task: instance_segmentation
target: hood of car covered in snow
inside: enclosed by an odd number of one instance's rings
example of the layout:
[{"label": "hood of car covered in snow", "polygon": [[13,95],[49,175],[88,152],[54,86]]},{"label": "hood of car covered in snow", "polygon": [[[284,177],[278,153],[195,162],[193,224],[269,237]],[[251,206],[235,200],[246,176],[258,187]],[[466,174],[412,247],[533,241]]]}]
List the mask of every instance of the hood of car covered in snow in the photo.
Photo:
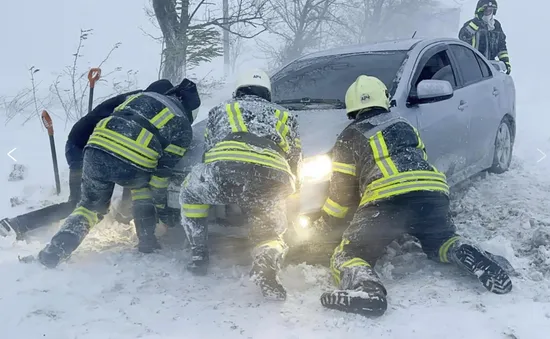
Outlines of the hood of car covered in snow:
[{"label": "hood of car covered in snow", "polygon": [[[298,119],[304,158],[329,152],[332,148],[340,132],[351,122],[347,117],[344,109],[337,109],[327,110],[310,110],[292,111]],[[176,171],[183,173],[188,172],[193,165],[202,161],[202,157],[204,150],[204,133],[206,125],[206,119],[193,125],[193,140],[184,157],[176,167]]]}]

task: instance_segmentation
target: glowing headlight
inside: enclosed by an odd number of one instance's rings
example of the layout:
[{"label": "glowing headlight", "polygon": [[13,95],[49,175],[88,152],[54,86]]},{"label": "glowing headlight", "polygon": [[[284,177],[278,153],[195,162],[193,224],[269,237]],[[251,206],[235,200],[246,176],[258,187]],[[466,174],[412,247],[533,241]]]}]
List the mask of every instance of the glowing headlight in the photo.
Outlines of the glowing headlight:
[{"label": "glowing headlight", "polygon": [[310,225],[310,219],[308,217],[301,215],[303,216],[299,216],[299,220],[298,223],[300,227],[304,229],[309,227]]},{"label": "glowing headlight", "polygon": [[302,182],[313,182],[324,181],[329,180],[332,172],[332,163],[331,158],[327,155],[320,155],[311,157],[304,159],[301,171]]}]

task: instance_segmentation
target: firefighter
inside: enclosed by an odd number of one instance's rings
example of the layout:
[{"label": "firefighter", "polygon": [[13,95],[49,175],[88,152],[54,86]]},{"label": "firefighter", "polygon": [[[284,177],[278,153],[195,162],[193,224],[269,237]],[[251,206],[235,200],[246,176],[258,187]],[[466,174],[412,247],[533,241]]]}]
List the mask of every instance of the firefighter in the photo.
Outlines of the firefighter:
[{"label": "firefighter", "polygon": [[[57,204],[49,206],[12,218],[8,218],[0,220],[0,236],[6,236],[13,230],[17,235],[19,239],[28,231],[42,227],[64,219],[73,211],[80,199],[80,189],[82,178],[82,171],[84,148],[96,124],[101,120],[109,116],[117,106],[124,102],[128,96],[142,92],[142,90],[137,90],[131,92],[120,94],[101,103],[86,115],[77,121],[69,133],[65,148],[65,154],[67,163],[69,167],[69,197],[67,202]],[[162,94],[170,89],[174,86],[168,80],[162,79],[151,83],[145,90]],[[127,223],[131,220],[131,216],[126,216],[117,212],[116,219],[120,222]],[[125,206],[131,204],[127,202],[129,195],[129,191],[125,189],[123,195],[123,201],[121,205]]]},{"label": "firefighter", "polygon": [[286,292],[277,275],[288,248],[282,237],[287,228],[286,209],[286,199],[299,188],[299,172],[302,156],[297,121],[285,108],[271,102],[271,84],[268,75],[260,70],[251,70],[240,75],[232,99],[215,107],[209,112],[205,136],[205,151],[202,163],[195,166],[183,183],[179,199],[182,206],[182,222],[191,246],[192,256],[188,269],[196,275],[206,275],[209,261],[207,218],[210,205],[220,205],[237,204],[250,219],[251,226],[249,236],[255,246],[252,252],[253,264],[250,273],[251,278],[260,288],[264,296],[271,299],[282,300],[286,298]]},{"label": "firefighter", "polygon": [[498,6],[496,0],[479,0],[477,4],[474,18],[465,23],[459,32],[459,39],[471,45],[485,56],[489,60],[495,60],[496,58],[506,64],[507,74],[511,74],[511,67],[510,60],[507,49],[506,36],[499,21],[494,18],[497,12]]},{"label": "firefighter", "polygon": [[115,184],[131,189],[131,197],[139,251],[148,254],[160,248],[154,232],[157,222],[157,213],[166,209],[167,196],[166,192],[173,168],[183,156],[192,139],[192,124],[197,109],[200,105],[200,100],[194,83],[185,78],[181,84],[171,89],[163,95],[153,92],[143,92],[132,95],[116,108],[112,114],[97,123],[85,147],[82,176],[81,197],[77,206],[51,241],[39,254],[40,263],[48,267],[56,267],[61,260],[67,259],[80,244],[93,226],[99,222],[107,212]]},{"label": "firefighter", "polygon": [[330,268],[338,289],[332,292],[322,293],[321,304],[328,308],[370,316],[381,316],[387,308],[386,289],[373,269],[377,260],[391,242],[406,233],[417,237],[429,258],[444,263],[452,263],[476,276],[486,289],[497,294],[503,294],[511,291],[512,283],[507,273],[495,261],[492,255],[461,239],[450,217],[447,178],[427,161],[426,150],[417,130],[405,119],[389,110],[389,95],[386,87],[378,78],[360,75],[346,92],[345,100],[348,117],[354,121],[341,132],[333,149],[333,172],[329,187],[329,194],[322,208],[321,218],[314,222],[314,228],[329,229],[344,221],[350,209],[357,208],[353,217],[343,234],[341,243],[336,247],[330,261]]}]

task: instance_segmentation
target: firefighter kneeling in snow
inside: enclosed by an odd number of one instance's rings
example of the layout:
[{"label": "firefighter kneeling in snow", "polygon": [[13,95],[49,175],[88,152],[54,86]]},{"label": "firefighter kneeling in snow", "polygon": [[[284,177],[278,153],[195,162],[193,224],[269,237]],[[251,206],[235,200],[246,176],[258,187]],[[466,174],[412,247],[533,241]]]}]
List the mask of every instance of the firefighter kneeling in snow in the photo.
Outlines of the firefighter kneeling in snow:
[{"label": "firefighter kneeling in snow", "polygon": [[426,150],[417,130],[405,119],[389,111],[389,96],[386,86],[377,78],[362,75],[348,88],[345,99],[348,117],[354,120],[339,136],[333,150],[333,173],[329,188],[329,195],[323,207],[322,218],[314,223],[314,227],[329,227],[341,222],[350,208],[358,206],[350,225],[344,232],[341,243],[335,250],[331,259],[330,267],[338,289],[321,295],[321,304],[328,308],[370,316],[381,316],[387,308],[386,290],[373,268],[377,260],[384,252],[387,245],[405,233],[417,237],[429,258],[445,263],[452,263],[476,276],[486,289],[499,295],[512,291],[512,283],[507,273],[495,261],[493,255],[461,240],[450,217],[447,178],[427,161]]},{"label": "firefighter kneeling in snow", "polygon": [[195,166],[182,185],[180,200],[182,207],[182,222],[192,249],[192,261],[187,268],[195,274],[205,275],[209,261],[207,218],[210,205],[219,204],[238,204],[249,218],[251,226],[249,237],[256,246],[253,251],[253,265],[250,275],[260,287],[265,298],[286,299],[286,292],[278,279],[277,274],[288,247],[281,237],[287,228],[286,199],[293,194],[299,185],[297,179],[302,157],[297,120],[282,107],[271,102],[271,84],[267,74],[259,70],[254,70],[239,77],[233,99],[217,106],[209,112],[205,137],[205,150],[203,163]]},{"label": "firefighter kneeling in snow", "polygon": [[39,254],[40,263],[48,267],[56,267],[60,261],[68,258],[82,242],[90,229],[98,223],[108,211],[115,184],[131,189],[135,227],[139,242],[138,251],[148,253],[161,248],[154,233],[157,222],[157,216],[166,208],[167,198],[167,189],[173,168],[183,156],[192,139],[192,130],[191,125],[195,117],[194,111],[200,106],[200,100],[194,83],[184,78],[181,84],[171,89],[163,95],[155,92],[142,92],[131,96],[114,110],[112,115],[100,121],[96,126],[85,148],[84,156],[80,202],[48,245]]}]

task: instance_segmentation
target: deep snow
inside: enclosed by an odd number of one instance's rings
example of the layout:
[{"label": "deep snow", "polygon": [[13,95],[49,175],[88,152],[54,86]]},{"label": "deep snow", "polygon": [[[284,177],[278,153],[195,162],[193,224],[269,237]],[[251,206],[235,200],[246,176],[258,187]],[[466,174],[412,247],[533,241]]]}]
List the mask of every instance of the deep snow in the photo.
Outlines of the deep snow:
[{"label": "deep snow", "polygon": [[[56,226],[35,233],[29,243],[0,238],[0,331],[2,338],[118,338],[294,338],[421,338],[546,339],[550,330],[550,210],[547,205],[550,191],[550,138],[545,88],[534,79],[546,77],[539,66],[531,62],[531,54],[545,55],[538,44],[521,55],[524,31],[538,32],[543,10],[523,22],[502,21],[509,38],[514,76],[518,92],[518,131],[512,168],[506,173],[473,180],[453,195],[453,209],[460,232],[492,251],[509,259],[520,275],[513,278],[514,288],[510,294],[501,296],[488,293],[474,278],[464,276],[452,267],[429,262],[421,254],[389,255],[378,267],[389,292],[389,310],[383,318],[373,320],[323,309],[318,300],[322,292],[332,287],[327,268],[302,265],[288,267],[283,274],[283,282],[290,293],[285,303],[265,302],[256,287],[248,281],[246,254],[234,259],[229,247],[223,247],[213,258],[211,273],[206,277],[193,277],[183,269],[188,256],[177,242],[183,238],[182,232],[170,232],[161,238],[166,247],[161,253],[146,256],[138,254],[134,248],[136,241],[132,228],[108,220],[95,228],[69,262],[54,270],[48,270],[37,265],[20,263],[18,257],[37,253],[49,240]],[[0,179],[3,183],[0,195],[0,216],[16,216],[28,208],[66,199],[67,181],[62,179],[62,196],[55,197],[47,134],[34,122],[22,128],[0,126],[1,144]],[[3,154],[15,147],[15,159],[29,167],[29,177],[23,182],[4,182],[13,162]],[[67,175],[63,152],[65,132],[56,129],[58,159],[63,178]],[[521,4],[503,3],[498,16],[509,18],[520,11]],[[25,196],[27,204],[11,208],[8,199],[13,196]],[[549,156],[538,163],[541,155],[538,148]]]}]

